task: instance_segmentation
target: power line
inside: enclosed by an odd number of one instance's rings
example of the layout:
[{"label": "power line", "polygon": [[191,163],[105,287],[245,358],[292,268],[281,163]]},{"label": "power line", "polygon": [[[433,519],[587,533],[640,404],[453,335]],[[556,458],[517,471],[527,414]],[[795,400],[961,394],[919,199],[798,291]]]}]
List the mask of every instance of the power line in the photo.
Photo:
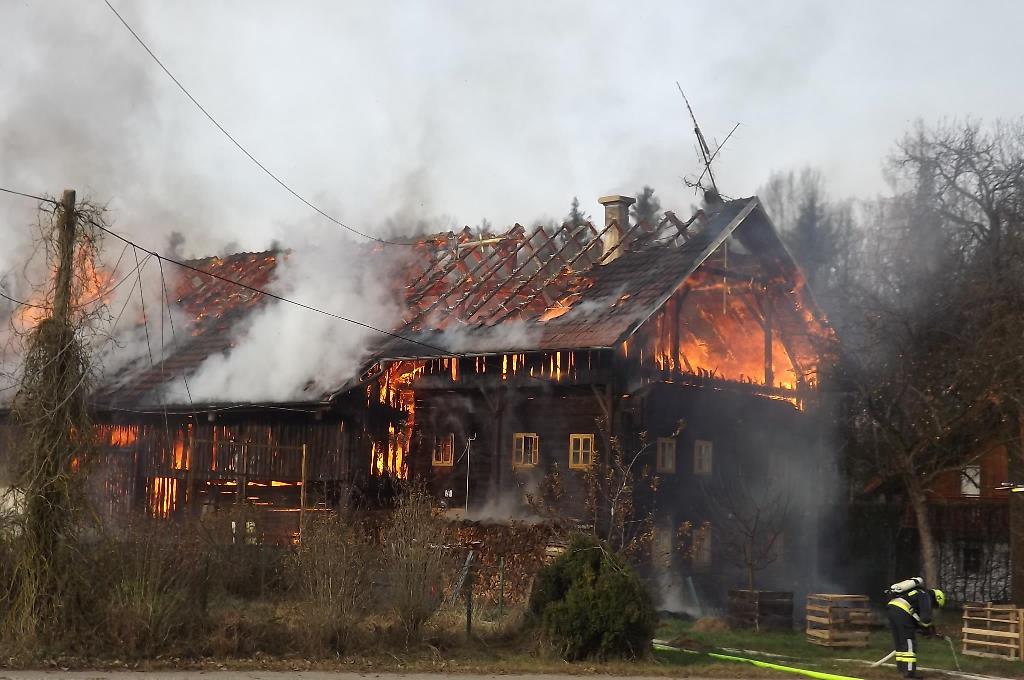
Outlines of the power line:
[{"label": "power line", "polygon": [[59,205],[59,202],[53,199],[39,196],[9,189],[0,187],[0,192],[1,192],[24,197],[55,205]]},{"label": "power line", "polygon": [[166,261],[184,269],[218,280],[273,299],[374,331],[389,337],[434,350],[448,356],[454,355],[451,351],[437,346],[400,335],[352,318],[316,307],[299,301],[293,300],[230,278],[196,267],[187,263],[161,254],[137,243],[90,219],[91,224],[95,227],[132,247],[157,258],[158,261]]},{"label": "power line", "polygon": [[406,242],[390,241],[370,235],[352,227],[332,216],[319,207],[308,200],[293,189],[252,154],[219,122],[200,103],[179,81],[113,6],[108,0],[104,0],[105,4],[135,39],[163,71],[185,95],[206,117],[221,132],[247,157],[261,170],[294,197],[329,221],[349,231],[362,237],[382,244],[411,246],[416,244]]},{"label": "power line", "polygon": [[[90,219],[88,223],[119,240],[129,246],[144,252],[160,261],[166,261],[188,270],[280,301],[374,331],[389,337],[434,350],[448,356],[455,356],[450,350],[400,335],[345,316],[275,294],[271,292],[196,267],[187,263],[161,254],[145,247]],[[32,195],[5,189],[0,187],[0,191],[36,199],[51,201]],[[12,300],[21,304],[28,304],[18,301]]]},{"label": "power line", "polygon": [[1,297],[17,305],[31,308],[44,309],[49,309],[49,307],[43,305],[34,304],[16,299],[7,295],[0,291],[0,297]]}]

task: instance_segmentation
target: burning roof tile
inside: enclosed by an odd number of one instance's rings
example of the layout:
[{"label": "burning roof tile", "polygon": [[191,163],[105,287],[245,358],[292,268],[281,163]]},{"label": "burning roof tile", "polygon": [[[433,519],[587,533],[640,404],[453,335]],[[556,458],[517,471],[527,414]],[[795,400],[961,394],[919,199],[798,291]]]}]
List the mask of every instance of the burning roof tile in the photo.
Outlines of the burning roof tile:
[{"label": "burning roof tile", "polygon": [[[390,330],[406,339],[387,338],[374,348],[372,362],[465,354],[614,348],[633,334],[732,236],[775,268],[796,268],[755,197],[727,202],[714,214],[683,222],[670,212],[656,225],[639,224],[623,229],[611,221],[601,230],[588,223],[577,225],[565,224],[551,232],[541,226],[529,233],[518,224],[503,234],[475,236],[468,228],[457,234],[452,232],[422,237],[406,256],[405,280],[400,282],[406,310],[402,324]],[[191,321],[191,337],[160,365],[124,372],[101,392],[99,402],[111,405],[153,403],[162,384],[197,369],[207,358],[230,350],[241,320],[266,301],[264,295],[198,274],[180,280],[176,300]],[[261,289],[272,282],[279,256],[274,251],[192,261],[193,266]],[[345,386],[336,386],[332,392],[311,394],[309,401],[325,399]],[[385,256],[379,247],[368,247],[368,257]]]}]

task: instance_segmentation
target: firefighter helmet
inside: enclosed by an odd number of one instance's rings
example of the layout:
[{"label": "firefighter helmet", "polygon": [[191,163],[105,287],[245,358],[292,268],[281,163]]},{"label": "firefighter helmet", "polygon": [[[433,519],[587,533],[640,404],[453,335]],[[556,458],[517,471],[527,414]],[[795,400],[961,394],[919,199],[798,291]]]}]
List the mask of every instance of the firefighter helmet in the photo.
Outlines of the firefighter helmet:
[{"label": "firefighter helmet", "polygon": [[936,604],[940,608],[944,607],[946,601],[946,597],[943,591],[939,589],[933,589],[932,593]]}]

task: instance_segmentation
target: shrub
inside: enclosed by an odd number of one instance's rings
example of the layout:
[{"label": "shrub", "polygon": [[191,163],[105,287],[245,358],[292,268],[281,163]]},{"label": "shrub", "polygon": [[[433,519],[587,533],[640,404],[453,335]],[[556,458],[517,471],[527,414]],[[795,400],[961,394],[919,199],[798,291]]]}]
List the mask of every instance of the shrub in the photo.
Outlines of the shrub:
[{"label": "shrub", "polygon": [[332,514],[310,519],[305,526],[300,547],[288,563],[287,571],[303,611],[301,626],[307,634],[306,641],[309,651],[318,652],[327,649],[334,652],[346,651],[357,632],[358,626],[368,612],[374,600],[372,585],[372,571],[379,560],[374,547],[363,532],[343,514]]},{"label": "shrub", "polygon": [[440,517],[435,516],[431,497],[423,488],[413,487],[403,495],[383,528],[381,539],[384,555],[384,564],[391,605],[407,642],[421,633],[423,626],[442,604],[446,584],[452,580],[455,559],[445,547],[448,537],[446,526]]},{"label": "shrub", "polygon": [[99,569],[110,579],[107,583],[98,582],[100,588],[105,587],[106,619],[110,624],[102,630],[111,643],[126,656],[138,658],[179,650],[202,631],[205,621],[205,605],[208,568],[202,545],[194,533],[151,520],[132,525],[120,539],[108,541]]},{"label": "shrub", "polygon": [[620,557],[609,552],[602,544],[589,537],[578,537],[572,542],[568,551],[552,564],[541,570],[530,603],[530,611],[535,622],[540,624],[544,640],[566,660],[591,658],[604,659],[615,657],[631,659],[644,655],[648,650],[656,625],[656,614],[649,596],[633,569]]},{"label": "shrub", "polygon": [[250,504],[239,504],[222,509],[203,518],[199,523],[199,529],[205,537],[208,545],[207,554],[210,561],[211,591],[222,593],[234,598],[255,601],[286,590],[285,561],[293,553],[288,547],[264,543],[261,533],[261,518],[259,512]]}]

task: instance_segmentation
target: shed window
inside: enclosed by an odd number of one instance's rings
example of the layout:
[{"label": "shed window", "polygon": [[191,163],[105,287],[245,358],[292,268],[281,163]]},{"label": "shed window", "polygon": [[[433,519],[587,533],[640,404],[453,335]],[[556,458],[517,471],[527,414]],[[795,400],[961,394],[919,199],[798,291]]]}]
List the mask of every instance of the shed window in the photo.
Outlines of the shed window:
[{"label": "shed window", "polygon": [[454,465],[454,434],[452,433],[445,436],[435,438],[432,459],[432,465],[436,467],[449,467]]},{"label": "shed window", "polygon": [[521,466],[536,466],[539,462],[539,436],[535,433],[515,433],[513,441],[513,465],[518,467]]},{"label": "shed window", "polygon": [[656,469],[658,473],[665,473],[672,474],[676,472],[676,438],[657,438],[657,448]]},{"label": "shed window", "polygon": [[594,450],[594,434],[571,434],[569,441],[569,467],[573,469],[583,469],[588,468],[593,464]]},{"label": "shed window", "polygon": [[694,474],[699,475],[711,475],[713,470],[713,446],[711,441],[701,440],[696,440],[694,447]]},{"label": "shed window", "polygon": [[977,497],[981,495],[981,469],[980,465],[969,465],[964,467],[961,473],[961,495],[968,497]]}]

